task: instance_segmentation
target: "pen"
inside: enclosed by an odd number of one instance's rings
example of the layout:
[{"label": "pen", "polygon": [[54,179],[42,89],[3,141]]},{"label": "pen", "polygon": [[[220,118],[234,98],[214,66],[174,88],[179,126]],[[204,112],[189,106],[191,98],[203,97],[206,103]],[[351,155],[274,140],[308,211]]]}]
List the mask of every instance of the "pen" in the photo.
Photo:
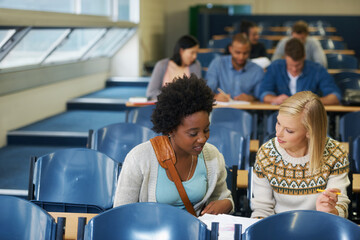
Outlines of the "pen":
[{"label": "pen", "polygon": [[227,97],[229,101],[232,101],[232,98],[228,96],[229,95],[220,88],[217,88],[218,91]]},{"label": "pen", "polygon": [[[317,192],[324,192],[326,190],[317,189]],[[340,195],[342,194],[339,192],[335,192],[335,194]]]}]

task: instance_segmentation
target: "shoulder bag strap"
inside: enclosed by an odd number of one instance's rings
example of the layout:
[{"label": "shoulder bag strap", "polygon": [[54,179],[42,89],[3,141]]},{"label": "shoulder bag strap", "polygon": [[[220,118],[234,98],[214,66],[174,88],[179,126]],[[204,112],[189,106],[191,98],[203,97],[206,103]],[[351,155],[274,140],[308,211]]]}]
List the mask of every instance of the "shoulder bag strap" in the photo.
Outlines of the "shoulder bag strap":
[{"label": "shoulder bag strap", "polygon": [[175,167],[176,159],[175,155],[169,140],[167,136],[158,136],[151,139],[150,140],[156,155],[159,163],[164,169],[168,169],[172,179],[176,186],[180,196],[184,204],[187,211],[196,217],[196,213],[189,199],[181,181],[178,173]]}]

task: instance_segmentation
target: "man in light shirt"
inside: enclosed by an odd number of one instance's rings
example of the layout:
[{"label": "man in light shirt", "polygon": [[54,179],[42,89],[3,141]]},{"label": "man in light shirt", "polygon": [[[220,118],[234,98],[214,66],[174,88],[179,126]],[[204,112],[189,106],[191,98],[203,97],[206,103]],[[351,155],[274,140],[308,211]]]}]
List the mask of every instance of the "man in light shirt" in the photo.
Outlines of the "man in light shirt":
[{"label": "man in light shirt", "polygon": [[309,36],[309,32],[307,23],[303,21],[298,21],[293,25],[292,30],[291,37],[285,37],[278,43],[274,53],[272,57],[272,61],[283,58],[285,53],[284,50],[286,42],[291,38],[296,38],[300,40],[305,46],[306,58],[308,60],[316,62],[323,66],[327,69],[327,61],[326,56],[320,42],[313,37]]},{"label": "man in light shirt", "polygon": [[247,37],[240,33],[235,35],[229,48],[231,55],[227,55],[215,58],[211,63],[206,74],[207,85],[212,89],[215,94],[215,100],[226,102],[231,98],[240,101],[254,101],[258,94],[259,86],[264,74],[264,72],[262,68],[249,60],[249,57],[251,49],[251,45]]},{"label": "man in light shirt", "polygon": [[324,67],[317,63],[305,59],[305,48],[302,42],[296,38],[292,38],[285,44],[285,59],[280,59],[273,62],[268,68],[264,78],[260,86],[260,91],[259,98],[262,102],[279,105],[286,99],[297,92],[304,91],[311,91],[320,96],[321,101],[326,105],[332,105],[339,104],[341,97],[341,93],[334,80]]}]

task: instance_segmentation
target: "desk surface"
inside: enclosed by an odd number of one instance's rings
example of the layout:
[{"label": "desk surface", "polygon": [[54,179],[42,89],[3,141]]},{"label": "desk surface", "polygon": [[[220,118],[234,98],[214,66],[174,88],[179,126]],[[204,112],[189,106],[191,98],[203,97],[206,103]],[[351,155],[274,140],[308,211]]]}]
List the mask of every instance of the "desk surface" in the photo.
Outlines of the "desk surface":
[{"label": "desk surface", "polygon": [[[350,49],[339,50],[335,49],[324,49],[324,53],[327,54],[338,54],[351,55],[355,55],[355,51]],[[273,49],[267,49],[267,53],[269,54],[273,54],[275,52],[275,48],[271,48]]]},{"label": "desk surface", "polygon": [[63,217],[66,219],[65,226],[65,233],[64,240],[76,240],[77,238],[78,217],[85,217],[87,218],[87,222],[86,223],[92,218],[98,214],[83,213],[79,213],[61,212],[49,212],[50,215],[53,216],[56,222],[58,217]]},{"label": "desk surface", "polygon": [[[279,109],[279,105],[275,105],[258,102],[253,102],[249,104],[232,104],[222,105],[218,104],[213,107],[216,108],[232,108],[246,110],[264,110],[275,111]],[[329,112],[353,112],[360,111],[360,106],[353,106],[333,105],[327,105],[326,107],[325,105],[325,110]],[[127,102],[125,107],[141,107],[147,105],[149,105],[149,103],[137,103]]]}]

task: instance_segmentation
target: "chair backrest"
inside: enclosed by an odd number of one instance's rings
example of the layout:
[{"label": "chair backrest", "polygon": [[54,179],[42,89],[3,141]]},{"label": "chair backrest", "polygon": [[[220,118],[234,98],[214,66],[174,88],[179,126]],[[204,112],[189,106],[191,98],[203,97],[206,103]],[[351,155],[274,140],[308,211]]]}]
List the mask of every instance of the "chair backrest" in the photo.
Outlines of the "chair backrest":
[{"label": "chair backrest", "polygon": [[225,127],[220,124],[213,124],[213,122],[210,126],[210,136],[208,142],[212,144],[217,147],[219,151],[223,154],[225,160],[225,164],[230,168],[235,165],[240,169],[248,169],[249,165],[250,147],[250,136],[244,136],[240,133]]},{"label": "chair backrest", "polygon": [[104,209],[108,209],[112,207],[113,203],[113,197],[115,192],[119,170],[119,164],[103,153],[94,150],[83,148],[76,148],[60,150],[55,152],[38,158],[35,162],[32,182],[34,187],[34,196],[32,200],[44,202],[79,204],[94,205]]},{"label": "chair backrest", "polygon": [[93,149],[103,153],[122,164],[128,152],[137,145],[157,136],[155,132],[148,128],[134,123],[117,123],[115,124],[109,125],[94,131],[92,136],[90,145],[91,149]]},{"label": "chair backrest", "polygon": [[359,65],[358,66],[358,61],[356,57],[350,55],[338,54],[326,54],[327,59],[328,63],[328,68],[331,69],[358,69]]},{"label": "chair backrest", "polygon": [[15,197],[3,195],[0,195],[0,239],[15,239],[50,240],[55,239],[56,233],[56,224],[54,219],[45,211],[36,205],[27,200]]},{"label": "chair backrest", "polygon": [[255,131],[253,128],[253,118],[251,114],[243,110],[236,109],[230,108],[215,108],[212,112],[210,118],[211,125],[212,124],[220,124],[234,131],[239,132],[244,136],[251,136],[251,134]]},{"label": "chair backrest", "polygon": [[85,227],[84,239],[88,240],[105,239],[109,240],[116,239],[135,239],[139,240],[162,239],[183,240],[190,239],[210,239],[211,232],[207,229],[206,224],[201,221],[184,210],[175,207],[170,205],[157,203],[142,202],[138,203],[129,204],[117,207],[100,214],[91,219]]},{"label": "chair backrest", "polygon": [[358,112],[354,112],[348,113],[342,116],[340,119],[339,134],[340,132],[341,141],[345,142],[349,141],[349,137],[351,137],[353,141],[356,137],[360,136],[360,130],[359,126],[360,118],[360,111]]},{"label": "chair backrest", "polygon": [[127,118],[127,122],[130,123],[135,123],[146,127],[151,129],[153,127],[153,123],[151,121],[151,116],[156,105],[147,105],[149,106],[145,106],[132,109],[128,112]]},{"label": "chair backrest", "polygon": [[210,52],[198,52],[197,55],[197,59],[201,64],[201,66],[206,68],[209,67],[210,64],[212,60],[216,58],[217,56],[221,56],[220,55],[218,52],[212,51],[208,51]]},{"label": "chair backrest", "polygon": [[230,43],[231,45],[232,39],[231,37],[224,37],[226,38],[218,39],[213,39],[209,40],[208,47],[208,48],[217,49],[225,49]]},{"label": "chair backrest", "polygon": [[243,239],[247,240],[274,239],[281,240],[290,239],[294,240],[315,239],[326,239],[330,240],[349,239],[359,239],[360,233],[360,227],[349,220],[335,215],[319,211],[305,210],[299,210],[297,211],[292,211],[280,213],[261,220],[248,227],[243,235]]},{"label": "chair backrest", "polygon": [[346,49],[345,43],[342,41],[337,41],[330,39],[319,39],[320,43],[323,49],[334,50],[342,50]]},{"label": "chair backrest", "polygon": [[358,136],[358,138],[357,136],[353,142],[352,153],[352,168],[354,173],[360,173],[360,136]]},{"label": "chair backrest", "polygon": [[[341,75],[334,76],[335,81],[340,90],[344,93],[343,94],[345,93],[346,89],[355,89],[359,90],[360,88],[360,74],[355,73],[351,73],[347,72],[348,73],[344,73]],[[341,74],[340,72],[339,74]],[[344,77],[341,77],[342,76]]]}]

